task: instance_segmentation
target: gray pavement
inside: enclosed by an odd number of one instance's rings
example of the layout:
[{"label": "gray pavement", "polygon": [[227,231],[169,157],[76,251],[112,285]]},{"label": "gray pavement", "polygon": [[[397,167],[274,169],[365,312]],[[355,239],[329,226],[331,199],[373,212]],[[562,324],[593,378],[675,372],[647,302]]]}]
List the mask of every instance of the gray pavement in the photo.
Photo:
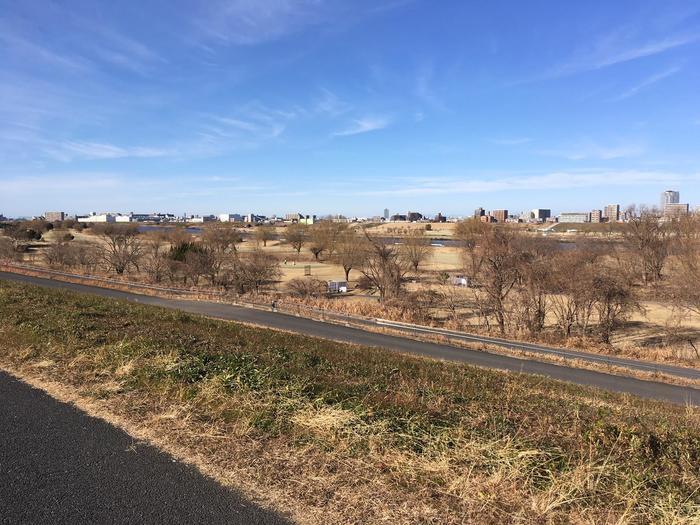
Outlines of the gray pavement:
[{"label": "gray pavement", "polygon": [[126,433],[101,420],[90,417],[73,407],[56,400],[0,371],[0,523],[14,524],[27,523],[73,524],[84,523],[223,524],[241,525],[260,524],[282,525],[290,522],[271,512],[263,509],[201,474],[195,469],[150,446],[137,442]]},{"label": "gray pavement", "polygon": [[[196,314],[228,320],[248,322],[262,326],[338,341],[383,348],[400,352],[520,373],[537,374],[555,379],[656,400],[669,401],[676,404],[700,406],[700,389],[639,379],[538,361],[530,358],[519,358],[476,350],[470,350],[449,345],[419,341],[406,337],[382,334],[342,325],[327,323],[281,313],[205,301],[193,301],[161,298],[91,286],[0,272],[0,279],[4,279],[120,299],[145,304],[177,309]],[[658,365],[661,372],[664,365]]]}]

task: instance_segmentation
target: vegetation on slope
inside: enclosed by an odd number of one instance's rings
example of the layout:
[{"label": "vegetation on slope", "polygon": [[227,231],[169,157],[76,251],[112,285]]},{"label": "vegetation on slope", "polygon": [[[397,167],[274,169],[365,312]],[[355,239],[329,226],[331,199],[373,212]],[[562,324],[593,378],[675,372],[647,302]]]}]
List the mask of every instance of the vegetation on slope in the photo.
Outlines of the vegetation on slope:
[{"label": "vegetation on slope", "polygon": [[389,352],[201,318],[174,311],[0,281],[0,364],[21,374],[32,374],[67,385],[136,425],[151,428],[159,442],[188,452],[225,480],[233,480],[252,494],[264,494],[302,522],[363,523],[387,520],[393,523],[614,522],[697,522],[700,518],[700,416],[694,409],[652,403],[537,378],[397,355]]}]

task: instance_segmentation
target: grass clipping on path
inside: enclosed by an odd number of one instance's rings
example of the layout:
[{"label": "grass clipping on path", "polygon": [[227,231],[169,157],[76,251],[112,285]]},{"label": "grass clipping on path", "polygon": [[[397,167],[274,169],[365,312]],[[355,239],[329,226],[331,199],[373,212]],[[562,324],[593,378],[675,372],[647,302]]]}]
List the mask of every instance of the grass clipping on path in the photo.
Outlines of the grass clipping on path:
[{"label": "grass clipping on path", "polygon": [[262,502],[272,504],[302,523],[499,523],[510,522],[647,523],[698,523],[700,519],[700,415],[697,410],[637,400],[536,378],[396,355],[383,351],[196,317],[175,311],[23,285],[0,282],[0,364],[23,376],[63,385],[89,406],[95,406],[179,457],[187,458],[206,472]]}]

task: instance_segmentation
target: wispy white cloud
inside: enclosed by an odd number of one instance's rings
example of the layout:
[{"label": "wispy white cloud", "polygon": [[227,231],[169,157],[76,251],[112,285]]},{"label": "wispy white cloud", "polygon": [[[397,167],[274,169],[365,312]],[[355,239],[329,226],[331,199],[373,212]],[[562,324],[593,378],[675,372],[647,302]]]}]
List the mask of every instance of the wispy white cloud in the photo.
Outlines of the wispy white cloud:
[{"label": "wispy white cloud", "polygon": [[47,149],[48,153],[60,160],[72,160],[73,158],[96,159],[140,158],[149,158],[165,156],[171,154],[170,150],[144,147],[125,147],[102,143],[73,141],[59,142],[54,146]]},{"label": "wispy white cloud", "polygon": [[339,131],[335,132],[331,135],[340,137],[361,134],[386,128],[390,123],[389,119],[385,117],[365,117],[353,121],[352,125]]},{"label": "wispy white cloud", "polygon": [[399,195],[403,196],[482,193],[512,191],[534,191],[614,186],[645,185],[661,185],[700,182],[700,173],[688,174],[665,172],[627,170],[623,171],[614,171],[599,169],[586,171],[557,171],[540,175],[518,176],[503,174],[487,179],[471,179],[448,177],[436,177],[428,179],[407,179],[394,181],[391,187],[374,190],[356,192],[355,195],[366,196]]},{"label": "wispy white cloud", "polygon": [[570,160],[578,161],[585,160],[609,160],[639,156],[645,153],[645,148],[640,144],[628,142],[619,142],[615,144],[601,144],[597,142],[589,140],[583,140],[572,145],[559,148],[544,149],[536,152],[542,155],[563,158]]},{"label": "wispy white cloud", "polygon": [[618,101],[623,100],[631,97],[635,95],[640,91],[656,83],[676,74],[681,71],[681,67],[672,67],[646,78],[639,83],[623,92],[611,100]]},{"label": "wispy white cloud", "polygon": [[580,50],[569,60],[552,68],[544,74],[529,80],[540,80],[563,77],[580,73],[597,70],[657,55],[698,42],[700,38],[700,34],[694,33],[677,34],[650,40],[641,41],[637,34],[628,28],[623,28],[598,38],[588,48]]},{"label": "wispy white cloud", "polygon": [[325,88],[321,88],[321,96],[315,103],[313,108],[315,112],[327,115],[333,117],[339,116],[352,110],[352,105],[346,102],[330,90]]},{"label": "wispy white cloud", "polygon": [[197,25],[207,36],[221,42],[236,45],[254,45],[279,39],[321,22],[328,16],[324,3],[319,0],[273,0],[269,1],[251,0],[221,0],[207,2],[204,11],[197,20]]}]

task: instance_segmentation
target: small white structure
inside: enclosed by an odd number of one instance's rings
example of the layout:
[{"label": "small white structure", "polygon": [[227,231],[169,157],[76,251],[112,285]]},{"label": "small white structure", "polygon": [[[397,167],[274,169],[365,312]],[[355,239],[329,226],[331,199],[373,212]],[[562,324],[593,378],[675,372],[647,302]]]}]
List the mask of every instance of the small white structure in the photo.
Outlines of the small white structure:
[{"label": "small white structure", "polygon": [[86,223],[111,223],[116,222],[116,216],[110,213],[106,213],[104,214],[92,214],[88,216],[84,217],[79,217],[77,222]]},{"label": "small white structure", "polygon": [[115,222],[120,223],[128,223],[132,222],[132,220],[131,216],[127,215],[119,215],[115,217]]},{"label": "small white structure", "polygon": [[348,281],[332,280],[328,280],[327,283],[328,289],[328,293],[348,293]]},{"label": "small white structure", "polygon": [[452,282],[453,286],[466,287],[470,286],[469,285],[469,278],[463,275],[457,275],[452,278]]}]

